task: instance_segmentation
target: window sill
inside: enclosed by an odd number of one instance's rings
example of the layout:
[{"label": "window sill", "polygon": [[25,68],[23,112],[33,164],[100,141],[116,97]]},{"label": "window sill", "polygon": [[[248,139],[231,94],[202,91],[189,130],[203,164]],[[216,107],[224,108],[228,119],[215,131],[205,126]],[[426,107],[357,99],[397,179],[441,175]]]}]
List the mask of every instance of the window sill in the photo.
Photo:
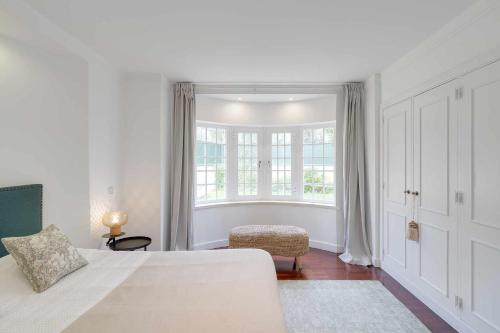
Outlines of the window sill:
[{"label": "window sill", "polygon": [[214,208],[219,208],[231,206],[250,205],[286,205],[290,206],[313,207],[336,210],[336,206],[333,204],[313,202],[294,201],[262,200],[253,200],[249,201],[240,201],[218,202],[201,204],[195,205],[195,210],[209,209]]}]

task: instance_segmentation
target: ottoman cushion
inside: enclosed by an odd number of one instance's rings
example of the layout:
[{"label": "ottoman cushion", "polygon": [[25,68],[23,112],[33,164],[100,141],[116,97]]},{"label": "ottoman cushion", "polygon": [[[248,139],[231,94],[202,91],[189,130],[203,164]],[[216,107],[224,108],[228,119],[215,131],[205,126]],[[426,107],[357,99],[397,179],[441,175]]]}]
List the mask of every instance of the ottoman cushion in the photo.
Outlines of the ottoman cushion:
[{"label": "ottoman cushion", "polygon": [[309,236],[305,229],[293,226],[279,225],[247,225],[233,228],[230,233],[229,238],[229,248],[256,248],[264,250],[273,255],[292,257],[297,257],[302,256],[308,252],[309,248]]}]

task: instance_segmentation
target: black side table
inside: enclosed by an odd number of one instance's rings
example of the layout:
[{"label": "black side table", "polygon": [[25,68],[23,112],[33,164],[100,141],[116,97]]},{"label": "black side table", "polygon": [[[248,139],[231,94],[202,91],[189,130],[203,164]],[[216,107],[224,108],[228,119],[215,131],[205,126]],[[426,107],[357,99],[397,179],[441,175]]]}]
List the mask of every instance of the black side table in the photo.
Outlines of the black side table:
[{"label": "black side table", "polygon": [[109,248],[114,251],[134,251],[143,248],[146,252],[148,247],[151,243],[151,238],[143,236],[136,236],[132,237],[127,237],[116,240],[114,240],[108,244]]},{"label": "black side table", "polygon": [[123,236],[127,233],[124,232],[122,232],[118,235],[111,235],[111,233],[107,233],[103,235],[102,234],[102,238],[108,238],[108,241],[106,242],[106,246],[110,247],[110,244],[114,244],[116,242],[116,238],[119,237]]}]

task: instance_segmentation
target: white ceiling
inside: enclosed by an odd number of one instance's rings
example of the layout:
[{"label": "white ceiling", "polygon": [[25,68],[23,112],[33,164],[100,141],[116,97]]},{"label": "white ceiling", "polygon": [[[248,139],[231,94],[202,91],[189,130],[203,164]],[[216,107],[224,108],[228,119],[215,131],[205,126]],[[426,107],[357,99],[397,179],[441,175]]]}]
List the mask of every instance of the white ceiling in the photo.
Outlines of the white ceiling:
[{"label": "white ceiling", "polygon": [[474,0],[279,0],[175,0],[24,0],[31,6],[123,69],[145,71],[162,71],[172,80],[185,80],[201,82],[337,82],[361,80],[391,64],[470,5]]}]

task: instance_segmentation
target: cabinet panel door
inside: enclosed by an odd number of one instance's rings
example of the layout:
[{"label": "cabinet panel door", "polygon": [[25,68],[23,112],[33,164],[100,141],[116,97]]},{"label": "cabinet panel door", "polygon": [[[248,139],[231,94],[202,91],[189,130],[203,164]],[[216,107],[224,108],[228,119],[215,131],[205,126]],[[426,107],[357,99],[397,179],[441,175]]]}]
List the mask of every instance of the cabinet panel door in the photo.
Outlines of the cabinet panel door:
[{"label": "cabinet panel door", "polygon": [[500,332],[500,287],[498,283],[500,275],[500,63],[496,63],[468,75],[464,79],[464,107],[459,119],[461,151],[461,170],[459,181],[464,193],[460,235],[460,254],[463,301],[463,320],[479,332]]},{"label": "cabinet panel door", "polygon": [[405,191],[412,188],[413,184],[412,173],[412,156],[411,152],[412,132],[411,105],[411,100],[407,100],[390,107],[384,110],[384,145],[383,149],[384,155],[384,206],[383,210],[384,250],[384,264],[390,265],[392,269],[402,272],[406,271],[407,265],[407,244],[405,235],[406,227],[410,213],[410,208],[408,200],[408,196]]},{"label": "cabinet panel door", "polygon": [[457,83],[453,81],[415,97],[414,102],[414,170],[415,189],[419,195],[412,196],[416,206],[416,219],[419,225],[420,233],[418,252],[415,257],[416,263],[416,283],[427,295],[449,310],[455,312],[455,297],[458,290],[456,262],[457,246],[457,212],[454,194],[457,187],[457,119],[458,111],[455,96],[455,88]]}]

